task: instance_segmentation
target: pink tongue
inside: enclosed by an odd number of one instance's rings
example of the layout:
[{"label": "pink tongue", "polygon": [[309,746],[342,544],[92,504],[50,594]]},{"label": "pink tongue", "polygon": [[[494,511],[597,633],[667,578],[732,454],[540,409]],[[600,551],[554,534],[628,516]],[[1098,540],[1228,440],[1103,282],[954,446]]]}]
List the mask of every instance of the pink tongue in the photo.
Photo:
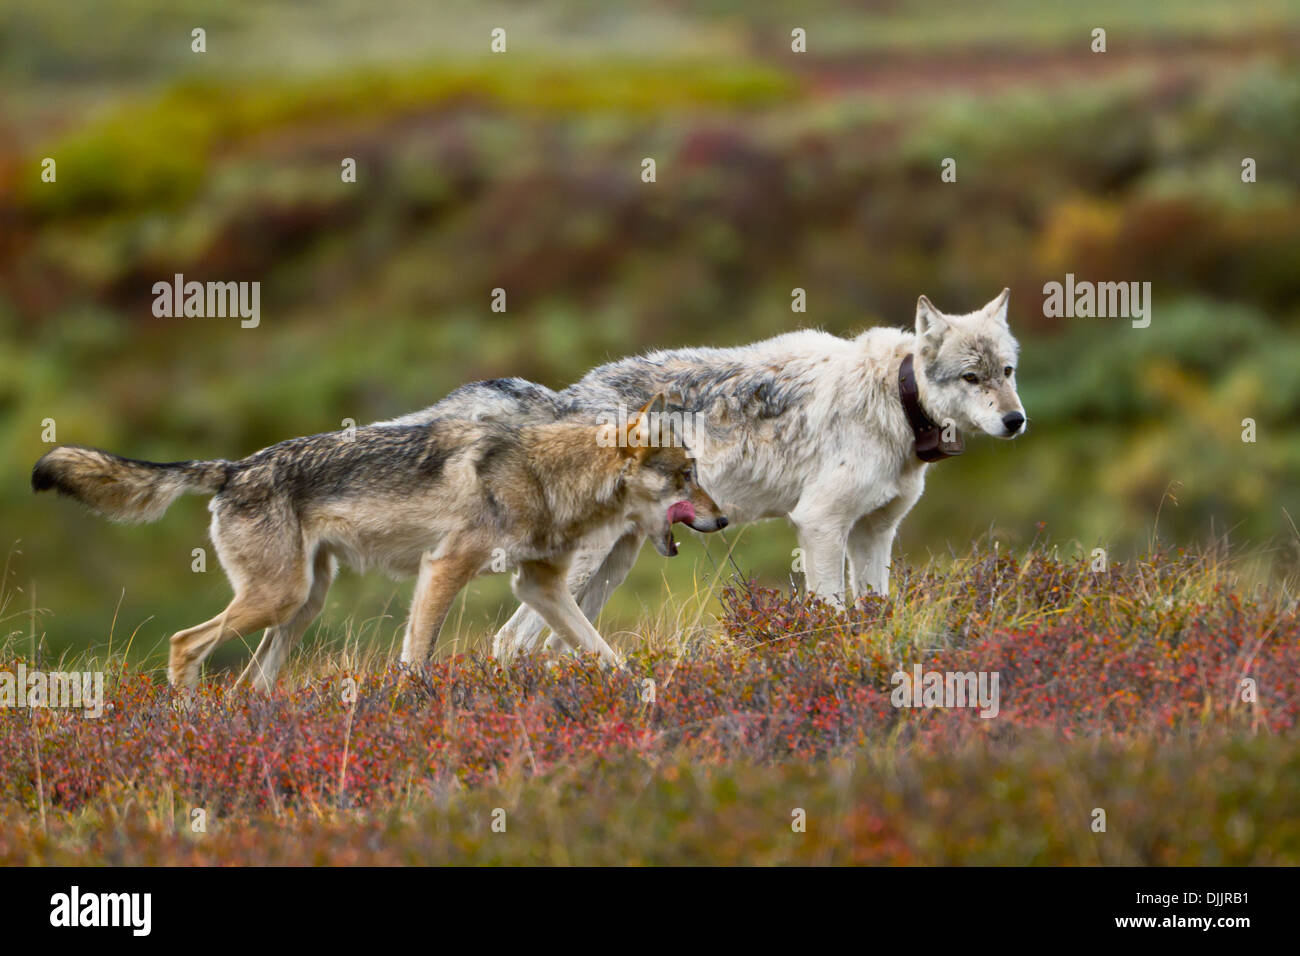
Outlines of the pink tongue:
[{"label": "pink tongue", "polygon": [[668,508],[667,515],[670,524],[680,522],[688,523],[693,523],[696,517],[695,510],[691,502],[683,500],[675,503]]}]

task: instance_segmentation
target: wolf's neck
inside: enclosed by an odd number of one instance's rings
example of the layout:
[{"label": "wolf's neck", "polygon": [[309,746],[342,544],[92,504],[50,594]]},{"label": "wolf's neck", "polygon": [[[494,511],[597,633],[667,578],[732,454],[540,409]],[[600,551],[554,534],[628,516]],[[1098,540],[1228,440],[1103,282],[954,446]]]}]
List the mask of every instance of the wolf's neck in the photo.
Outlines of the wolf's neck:
[{"label": "wolf's neck", "polygon": [[893,366],[895,387],[896,389],[899,362],[906,353],[914,356],[913,372],[916,381],[917,393],[917,399],[921,409],[932,421],[939,421],[939,416],[933,409],[929,393],[930,383],[927,373],[927,364],[921,353],[915,333],[908,335],[906,351],[900,353]]},{"label": "wolf's neck", "polygon": [[624,457],[618,447],[603,447],[597,440],[598,428],[585,424],[556,423],[534,426],[532,466],[557,526],[584,524],[615,517],[623,509],[625,496],[623,483]]},{"label": "wolf's neck", "polygon": [[[912,433],[903,408],[899,388],[899,370],[905,356],[915,354],[916,338],[914,333],[891,329],[883,334],[866,334],[852,341],[856,347],[851,361],[837,365],[838,379],[833,386],[837,404],[852,410],[851,416],[864,423],[874,420],[876,429],[893,436],[899,446],[910,446]],[[918,376],[921,405],[926,408],[924,386]]]}]

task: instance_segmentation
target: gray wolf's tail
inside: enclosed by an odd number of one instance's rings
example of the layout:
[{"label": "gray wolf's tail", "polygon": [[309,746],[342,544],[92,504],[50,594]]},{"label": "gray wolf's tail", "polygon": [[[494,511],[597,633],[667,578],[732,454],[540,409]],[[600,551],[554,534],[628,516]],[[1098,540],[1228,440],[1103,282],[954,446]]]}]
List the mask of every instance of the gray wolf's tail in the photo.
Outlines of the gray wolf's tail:
[{"label": "gray wolf's tail", "polygon": [[222,489],[228,479],[232,463],[219,460],[158,463],[128,459],[100,450],[75,446],[61,446],[47,453],[35,465],[32,472],[32,487],[35,492],[53,489],[80,502],[109,519],[122,522],[149,522],[157,520],[180,494],[187,492],[214,494]]}]

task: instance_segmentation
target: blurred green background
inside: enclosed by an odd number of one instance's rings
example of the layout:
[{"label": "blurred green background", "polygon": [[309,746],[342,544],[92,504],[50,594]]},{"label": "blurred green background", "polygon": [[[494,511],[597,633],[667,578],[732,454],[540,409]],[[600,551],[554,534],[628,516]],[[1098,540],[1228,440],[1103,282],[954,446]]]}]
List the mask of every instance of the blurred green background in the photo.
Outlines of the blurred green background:
[{"label": "blurred green background", "polygon": [[[895,554],[916,562],[989,534],[1017,546],[1044,534],[1070,548],[1106,545],[1117,559],[1159,538],[1187,545],[1226,535],[1294,567],[1300,464],[1300,94],[1300,5],[1293,2],[863,2],[359,2],[229,4],[210,0],[6,1],[0,8],[0,524],[6,561],[2,632],[58,650],[132,639],[135,654],[161,651],[170,632],[211,616],[229,597],[219,568],[193,573],[190,550],[207,546],[205,501],[186,497],[157,526],[121,528],[28,490],[45,419],[55,419],[58,439],[157,460],[242,456],[274,441],[409,412],[476,378],[517,374],[560,388],[597,363],[650,347],[739,344],[806,324],[849,335],[871,324],[911,325],[918,294],[953,312],[975,309],[1008,285],[1031,431],[1015,443],[974,440],[966,457],[932,469],[926,495],[903,527]],[[666,590],[688,593],[724,565],[725,541],[692,539],[674,563],[647,552],[601,623],[611,633],[654,615]],[[1045,319],[1041,286],[1070,272],[1080,279],[1152,282],[1154,305],[1149,329],[1118,319]],[[236,319],[155,319],[150,287],[180,271],[188,280],[261,281],[261,327],[241,330]],[[316,636],[393,640],[411,584],[343,573]],[[743,530],[734,557],[739,570],[788,585],[792,531],[772,522]],[[478,636],[513,607],[500,576],[473,584],[454,633]],[[507,29],[508,53],[489,53],[491,28]],[[792,288],[807,289],[807,315],[791,314]],[[939,181],[942,158],[957,159],[957,183]],[[1257,160],[1258,183],[1241,183],[1242,158]],[[490,311],[492,288],[507,289],[508,312]],[[206,29],[207,53],[191,53],[191,28]],[[341,182],[342,158],[356,158],[358,182]],[[40,161],[57,159],[57,183],[41,182]],[[639,180],[645,156],[657,159],[657,183]],[[790,51],[794,27],[807,30],[807,53]],[[1095,27],[1107,30],[1107,53],[1090,52]],[[1257,421],[1258,442],[1240,440],[1245,417]]]}]

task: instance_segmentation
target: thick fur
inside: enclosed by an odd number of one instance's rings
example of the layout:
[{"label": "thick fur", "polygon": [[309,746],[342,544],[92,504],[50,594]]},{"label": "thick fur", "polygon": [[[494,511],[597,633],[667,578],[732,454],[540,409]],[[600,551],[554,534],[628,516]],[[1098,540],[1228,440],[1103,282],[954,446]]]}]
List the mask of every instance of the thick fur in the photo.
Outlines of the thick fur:
[{"label": "thick fur", "polygon": [[112,521],[145,523],[157,520],[177,497],[186,492],[213,494],[221,488],[229,477],[231,463],[223,461],[195,461],[156,463],[125,458],[95,449],[76,446],[61,446],[48,453],[37,462],[31,475],[34,491],[56,490],[59,494],[75,498]]},{"label": "thick fur", "polygon": [[675,553],[671,524],[685,501],[692,528],[709,531],[726,525],[715,504],[699,487],[689,451],[680,444],[651,448],[645,440],[651,408],[663,410],[663,397],[648,403],[628,426],[625,441],[611,446],[596,426],[573,421],[520,424],[463,421],[441,417],[431,422],[368,427],[284,441],[241,460],[160,464],[134,461],[91,449],[60,447],[45,455],[32,470],[34,490],[57,490],[116,520],[153,521],[184,490],[213,494],[211,538],[236,595],[222,615],[172,636],[169,678],[179,688],[195,685],[203,659],[222,641],[268,629],[243,678],[268,691],[284,659],[320,610],[339,563],[419,577],[403,644],[403,662],[423,661],[457,592],[484,570],[514,568],[513,589],[571,648],[595,652],[614,665],[621,660],[580,612],[565,584],[570,558],[580,543],[599,539],[606,527],[651,537],[666,556]]},{"label": "thick fur", "polygon": [[[1024,429],[1024,411],[1016,392],[1014,370],[1019,348],[1007,325],[1008,289],[981,309],[967,315],[945,315],[923,297],[918,300],[915,332],[873,327],[852,340],[805,329],[739,348],[695,348],[655,352],[602,366],[560,393],[515,378],[467,385],[432,407],[397,420],[407,424],[452,415],[488,421],[537,421],[590,416],[626,405],[634,408],[658,391],[703,417],[695,436],[700,481],[733,522],[785,517],[794,525],[804,557],[808,590],[829,600],[843,603],[849,594],[887,593],[891,550],[897,527],[922,494],[927,466],[914,456],[912,435],[898,396],[897,375],[903,356],[913,354],[921,405],[936,422],[1010,439]],[[586,614],[593,618],[634,562],[643,540],[630,528],[614,540],[593,541],[575,557],[569,582]],[[522,607],[497,635],[494,647],[500,657],[535,646],[544,624]]]}]

